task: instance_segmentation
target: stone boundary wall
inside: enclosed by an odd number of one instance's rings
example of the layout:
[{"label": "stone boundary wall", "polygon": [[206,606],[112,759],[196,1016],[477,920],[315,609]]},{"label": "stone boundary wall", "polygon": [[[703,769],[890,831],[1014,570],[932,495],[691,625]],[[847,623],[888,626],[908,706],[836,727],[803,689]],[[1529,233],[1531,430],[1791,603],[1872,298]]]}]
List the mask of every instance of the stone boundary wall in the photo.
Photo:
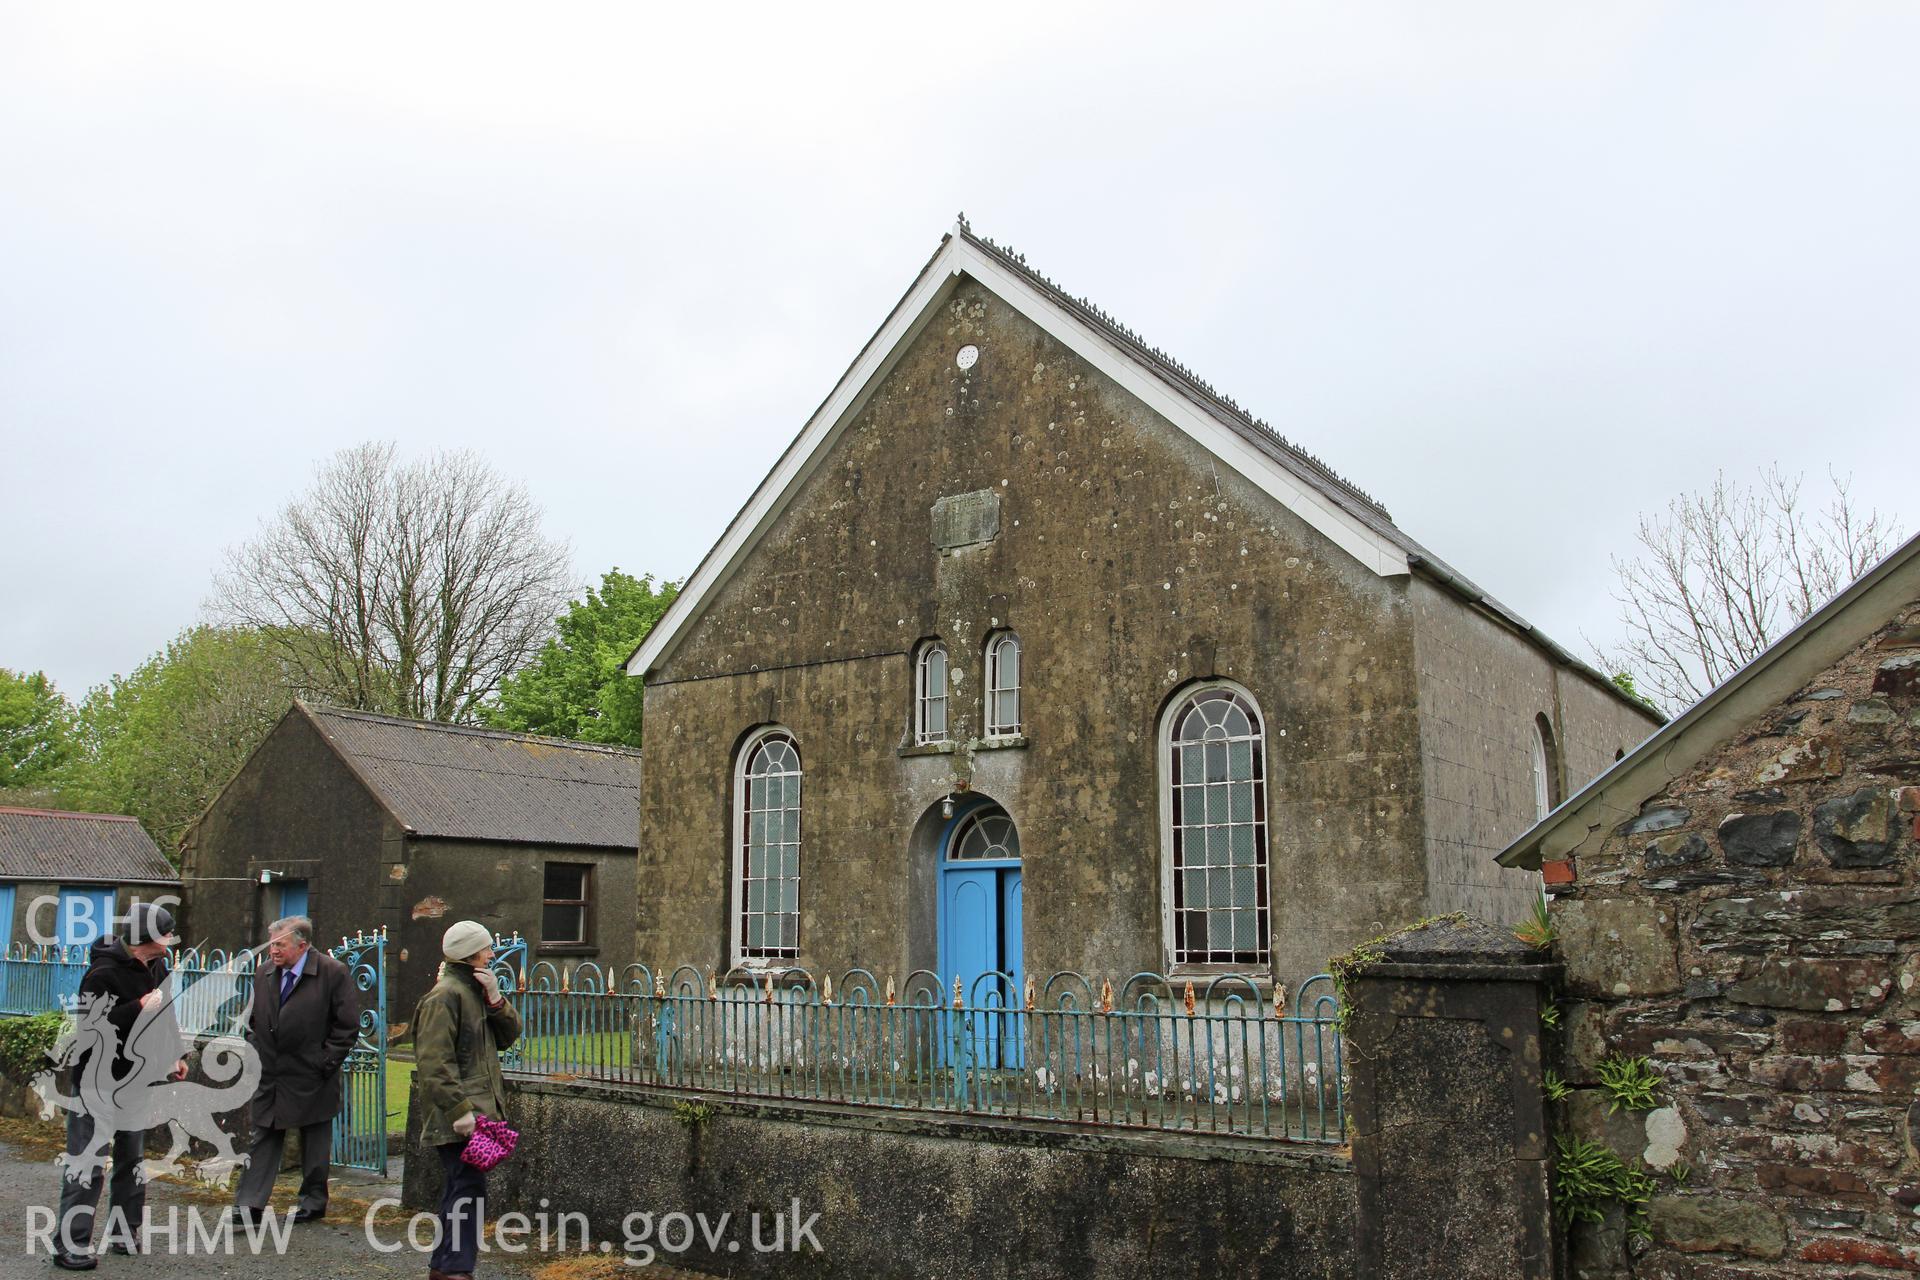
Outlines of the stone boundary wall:
[{"label": "stone boundary wall", "polygon": [[[1271,1141],[1125,1131],[810,1105],[687,1098],[622,1085],[511,1080],[512,1117],[524,1136],[514,1156],[489,1176],[488,1220],[512,1211],[586,1214],[593,1241],[622,1246],[628,1214],[733,1214],[730,1229],[740,1249],[710,1252],[696,1232],[692,1250],[657,1261],[713,1274],[961,1280],[1109,1277],[1345,1279],[1354,1276],[1355,1179],[1344,1151]],[[771,1241],[775,1215],[785,1215],[791,1232],[796,1199],[823,1251],[766,1255],[751,1248],[748,1214],[762,1213],[762,1239]],[[431,1208],[439,1195],[439,1164],[410,1131],[404,1186],[408,1206]]]},{"label": "stone boundary wall", "polygon": [[[491,1176],[488,1216],[584,1214],[587,1247],[623,1251],[632,1215],[704,1214],[709,1224],[732,1213],[735,1237],[658,1260],[704,1273],[920,1280],[1271,1277],[1292,1280],[1549,1280],[1553,1260],[1542,1089],[1541,1006],[1559,969],[1500,929],[1461,916],[1420,924],[1346,957],[1352,1150],[1279,1140],[680,1092],[567,1077],[510,1077],[510,1117],[524,1135],[517,1153]],[[800,1222],[813,1213],[821,1252],[779,1256],[731,1247],[753,1213]],[[432,1207],[439,1193],[439,1161],[409,1130],[404,1195],[410,1208]]]},{"label": "stone boundary wall", "polygon": [[[1920,1164],[1915,1145],[1920,1072],[1920,710],[1920,606],[1913,607],[1671,784],[1576,865],[1547,865],[1567,982],[1556,1068],[1574,1091],[1563,1107],[1564,1124],[1653,1174],[1646,1235],[1634,1239],[1617,1205],[1605,1225],[1572,1232],[1572,1274],[1736,1280],[1791,1276],[1872,1276],[1920,1271]],[[1653,1109],[1615,1109],[1599,1082],[1603,1062],[1645,1055],[1660,1079]]]}]

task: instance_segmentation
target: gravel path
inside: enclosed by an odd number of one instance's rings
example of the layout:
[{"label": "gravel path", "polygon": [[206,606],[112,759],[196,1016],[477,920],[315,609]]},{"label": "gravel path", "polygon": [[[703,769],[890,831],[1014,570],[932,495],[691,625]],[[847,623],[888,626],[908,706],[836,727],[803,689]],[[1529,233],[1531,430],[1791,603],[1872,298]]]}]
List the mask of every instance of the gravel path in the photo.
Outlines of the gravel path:
[{"label": "gravel path", "polygon": [[[236,1229],[234,1253],[207,1252],[203,1238],[189,1241],[188,1220],[194,1212],[212,1229],[230,1201],[228,1195],[164,1178],[148,1186],[149,1219],[162,1222],[175,1213],[179,1228],[173,1251],[156,1241],[156,1251],[141,1257],[102,1256],[93,1275],[160,1280],[171,1278],[315,1276],[351,1280],[367,1277],[426,1276],[426,1256],[409,1248],[382,1254],[369,1245],[366,1223],[369,1207],[377,1198],[398,1197],[397,1182],[384,1183],[337,1171],[332,1182],[332,1200],[327,1221],[287,1228],[284,1255],[268,1235],[257,1254],[250,1252],[244,1235]],[[29,1239],[30,1211],[56,1203],[58,1171],[51,1162],[60,1149],[53,1128],[15,1121],[0,1121],[0,1280],[69,1275],[52,1267],[44,1247]],[[590,1280],[621,1275],[667,1280],[696,1280],[689,1275],[660,1267],[623,1269],[617,1258],[527,1256],[516,1258],[483,1254],[478,1275],[492,1280]],[[373,1235],[389,1245],[404,1239],[407,1216],[389,1208],[374,1218]],[[290,1210],[298,1179],[296,1174],[283,1177],[274,1197],[275,1210]]]}]

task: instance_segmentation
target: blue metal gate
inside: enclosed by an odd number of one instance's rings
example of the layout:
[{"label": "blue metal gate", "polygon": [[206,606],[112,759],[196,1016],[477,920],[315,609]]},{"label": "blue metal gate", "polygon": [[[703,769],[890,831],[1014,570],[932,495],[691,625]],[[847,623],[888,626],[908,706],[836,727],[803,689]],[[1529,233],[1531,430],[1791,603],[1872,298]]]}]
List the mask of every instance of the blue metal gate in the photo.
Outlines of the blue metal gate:
[{"label": "blue metal gate", "polygon": [[[493,957],[489,967],[496,978],[502,993],[510,997],[516,995],[524,984],[528,946],[528,941],[516,932],[509,936],[495,935]],[[502,1067],[510,1070],[519,1067],[522,1046],[517,1042],[500,1055]]]},{"label": "blue metal gate", "polygon": [[359,1037],[342,1070],[343,1107],[333,1126],[331,1163],[386,1174],[388,1149],[387,1074],[386,933],[384,927],[374,932],[359,934],[330,949],[333,956],[347,966],[361,999]]}]

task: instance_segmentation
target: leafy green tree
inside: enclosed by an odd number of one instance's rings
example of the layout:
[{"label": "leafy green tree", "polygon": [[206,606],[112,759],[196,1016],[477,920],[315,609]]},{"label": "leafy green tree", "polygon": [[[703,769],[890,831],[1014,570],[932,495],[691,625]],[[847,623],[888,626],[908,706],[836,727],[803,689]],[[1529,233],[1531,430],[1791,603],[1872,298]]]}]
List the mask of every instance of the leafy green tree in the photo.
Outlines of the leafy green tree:
[{"label": "leafy green tree", "polygon": [[592,742],[638,747],[641,743],[642,682],[625,674],[624,664],[676,596],[679,585],[669,582],[656,586],[652,575],[633,577],[616,568],[606,573],[597,592],[590,587],[582,599],[572,601],[556,621],[554,633],[531,664],[502,682],[498,702],[483,708],[483,720],[492,727],[545,734]]},{"label": "leafy green tree", "polygon": [[0,789],[22,789],[43,786],[73,754],[74,710],[43,672],[23,673],[0,667]]},{"label": "leafy green tree", "polygon": [[118,676],[91,691],[79,710],[79,753],[64,773],[62,799],[77,808],[134,815],[163,849],[172,852],[185,831],[287,709],[293,697],[304,691],[283,658],[284,646],[273,637],[254,630],[199,626],[185,632],[127,676]]}]

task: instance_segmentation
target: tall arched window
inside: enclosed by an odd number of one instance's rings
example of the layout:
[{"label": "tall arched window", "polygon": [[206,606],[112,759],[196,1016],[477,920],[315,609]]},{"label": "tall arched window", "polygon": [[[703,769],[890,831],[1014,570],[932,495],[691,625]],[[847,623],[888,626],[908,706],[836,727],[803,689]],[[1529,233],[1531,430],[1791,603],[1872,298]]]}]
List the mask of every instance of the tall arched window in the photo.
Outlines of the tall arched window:
[{"label": "tall arched window", "polygon": [[1263,723],[1253,698],[1237,685],[1217,684],[1199,688],[1176,700],[1163,719],[1160,733],[1167,939],[1172,965],[1223,964],[1264,967],[1270,960],[1270,923]]},{"label": "tall arched window", "polygon": [[1017,636],[1010,631],[998,633],[988,644],[986,659],[986,703],[988,736],[1018,736],[1022,730],[1021,697],[1021,645]]},{"label": "tall arched window", "polygon": [[919,744],[946,742],[948,735],[947,715],[948,655],[944,645],[937,640],[931,640],[922,645],[916,664],[915,741]]},{"label": "tall arched window", "polygon": [[749,740],[740,755],[736,776],[736,900],[734,915],[734,962],[798,958],[802,770],[796,742],[787,730],[770,727]]},{"label": "tall arched window", "polygon": [[1532,738],[1532,770],[1536,815],[1536,821],[1545,817],[1561,802],[1558,761],[1551,725],[1545,713],[1536,716]]}]

